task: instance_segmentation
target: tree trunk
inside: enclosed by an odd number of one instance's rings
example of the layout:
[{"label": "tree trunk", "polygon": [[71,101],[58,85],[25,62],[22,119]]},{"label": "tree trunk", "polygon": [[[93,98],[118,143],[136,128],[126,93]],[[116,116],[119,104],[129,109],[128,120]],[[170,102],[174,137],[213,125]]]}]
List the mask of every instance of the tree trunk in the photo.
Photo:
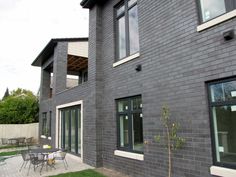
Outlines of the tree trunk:
[{"label": "tree trunk", "polygon": [[171,177],[171,171],[172,167],[171,156],[172,155],[171,152],[171,145],[170,138],[169,129],[168,125],[166,126],[167,130],[167,134],[168,148],[168,177]]}]

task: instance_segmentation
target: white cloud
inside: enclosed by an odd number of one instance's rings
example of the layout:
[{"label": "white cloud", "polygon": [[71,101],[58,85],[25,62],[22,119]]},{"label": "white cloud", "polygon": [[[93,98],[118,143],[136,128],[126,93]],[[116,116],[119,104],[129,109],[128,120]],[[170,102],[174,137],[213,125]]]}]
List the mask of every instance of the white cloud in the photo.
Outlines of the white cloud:
[{"label": "white cloud", "polygon": [[11,90],[20,87],[37,92],[40,82],[40,69],[36,67],[32,67],[31,63],[45,46],[51,38],[80,37],[88,36],[88,11],[80,7],[78,0],[33,0],[0,0],[0,46],[1,50],[0,57],[0,99],[5,92],[6,86]]}]

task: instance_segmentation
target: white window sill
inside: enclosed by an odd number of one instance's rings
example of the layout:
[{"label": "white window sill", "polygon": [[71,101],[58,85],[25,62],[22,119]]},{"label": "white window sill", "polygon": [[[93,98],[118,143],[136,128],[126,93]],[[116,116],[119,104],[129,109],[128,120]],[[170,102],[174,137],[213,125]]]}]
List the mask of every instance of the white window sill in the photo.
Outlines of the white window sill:
[{"label": "white window sill", "polygon": [[211,166],[210,169],[211,176],[212,175],[224,177],[235,177],[236,175],[236,171],[235,169],[231,169],[222,167],[215,166]]},{"label": "white window sill", "polygon": [[130,61],[140,56],[140,55],[139,51],[138,53],[136,53],[128,57],[122,59],[114,63],[113,62],[113,67],[116,67],[122,64]]},{"label": "white window sill", "polygon": [[199,32],[209,28],[223,22],[232,18],[236,16],[236,9],[234,10],[229,12],[225,14],[213,19],[198,26],[197,27],[197,31]]},{"label": "white window sill", "polygon": [[128,152],[119,150],[115,150],[114,153],[114,155],[118,156],[132,159],[137,160],[143,161],[144,159],[144,155],[142,154]]},{"label": "white window sill", "polygon": [[44,135],[39,136],[44,139],[46,139],[46,136]]}]

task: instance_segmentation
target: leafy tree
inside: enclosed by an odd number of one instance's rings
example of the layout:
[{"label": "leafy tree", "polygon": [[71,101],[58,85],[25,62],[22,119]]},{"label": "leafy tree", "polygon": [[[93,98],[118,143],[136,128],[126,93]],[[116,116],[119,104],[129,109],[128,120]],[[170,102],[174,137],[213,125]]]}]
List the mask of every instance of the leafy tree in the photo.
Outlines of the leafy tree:
[{"label": "leafy tree", "polygon": [[[181,137],[178,136],[177,133],[180,127],[179,123],[172,122],[170,119],[170,111],[168,107],[166,105],[162,107],[161,118],[165,131],[164,130],[164,135],[163,140],[164,138],[164,144],[166,145],[168,152],[168,177],[171,177],[172,175],[172,158],[174,151],[175,151],[182,148],[185,143],[185,139]],[[161,137],[162,136],[158,135],[153,138],[158,142],[162,141],[161,140]]]},{"label": "leafy tree", "polygon": [[29,123],[38,122],[38,99],[31,91],[23,89],[18,88],[17,90],[13,90],[8,97],[7,96],[4,100],[0,101],[0,124],[18,124]]}]

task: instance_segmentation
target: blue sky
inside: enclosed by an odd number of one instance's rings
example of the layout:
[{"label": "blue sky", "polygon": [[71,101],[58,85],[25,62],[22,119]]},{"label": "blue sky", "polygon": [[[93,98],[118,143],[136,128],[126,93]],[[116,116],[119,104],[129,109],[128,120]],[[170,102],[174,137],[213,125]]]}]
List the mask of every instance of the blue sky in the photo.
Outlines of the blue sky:
[{"label": "blue sky", "polygon": [[0,67],[0,98],[2,98],[7,87],[11,90],[18,88],[18,87],[31,90],[35,93],[38,91],[40,83],[40,68],[31,66],[31,63],[45,46],[51,38],[83,37],[88,37],[88,10],[80,8],[80,0],[0,0]]}]

